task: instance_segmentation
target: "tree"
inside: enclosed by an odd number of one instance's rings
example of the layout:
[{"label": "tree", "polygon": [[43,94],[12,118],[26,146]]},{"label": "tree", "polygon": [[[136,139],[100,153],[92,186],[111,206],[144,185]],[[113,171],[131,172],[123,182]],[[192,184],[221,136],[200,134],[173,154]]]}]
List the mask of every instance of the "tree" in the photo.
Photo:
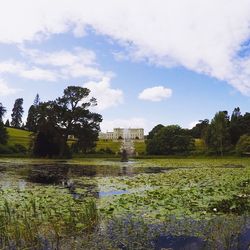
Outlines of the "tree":
[{"label": "tree", "polygon": [[222,156],[224,152],[228,150],[230,146],[229,122],[229,119],[227,111],[221,111],[217,113],[216,113],[213,119],[212,120],[205,137],[205,141],[207,146],[210,151],[213,151]]},{"label": "tree", "polygon": [[147,139],[152,139],[153,138],[155,134],[157,134],[160,130],[161,129],[165,126],[161,124],[159,124],[155,126],[149,133],[147,137]]},{"label": "tree", "polygon": [[244,132],[242,128],[242,124],[243,118],[241,114],[240,109],[238,106],[237,109],[236,107],[232,113],[230,121],[230,126],[229,131],[232,145],[236,145],[236,144],[240,137]]},{"label": "tree", "polygon": [[38,121],[38,108],[40,101],[40,99],[39,94],[37,94],[34,100],[33,105],[31,105],[28,111],[28,114],[25,128],[30,131],[35,132],[37,131]]},{"label": "tree", "polygon": [[5,106],[4,108],[1,102],[0,105],[0,122],[1,122],[4,115],[6,111],[6,110]]},{"label": "tree", "polygon": [[250,136],[248,135],[242,135],[239,140],[236,146],[236,151],[238,155],[242,155],[247,153],[250,154]]},{"label": "tree", "polygon": [[5,123],[5,127],[10,127],[10,123],[8,118]]},{"label": "tree", "polygon": [[60,133],[51,123],[47,122],[48,123],[44,123],[41,125],[39,130],[35,137],[33,148],[33,153],[35,156],[42,157],[51,157],[59,155],[60,151],[61,144],[62,142]]},{"label": "tree", "polygon": [[37,110],[35,106],[33,105],[31,105],[28,111],[27,121],[26,122],[26,126],[25,126],[27,130],[34,132],[36,132],[37,128]]},{"label": "tree", "polygon": [[4,108],[1,102],[0,105],[0,144],[6,144],[8,139],[8,133],[5,127],[4,126],[3,121],[2,119],[6,111],[5,106]]},{"label": "tree", "polygon": [[22,124],[22,116],[24,111],[23,110],[23,106],[22,108],[23,102],[23,98],[20,98],[16,99],[14,106],[12,110],[11,118],[12,116],[11,126],[16,128],[20,128]]},{"label": "tree", "polygon": [[[64,91],[63,96],[58,98],[54,101],[45,102],[38,105],[38,114],[37,118],[38,124],[38,129],[37,127],[38,134],[42,131],[44,127],[53,127],[60,136],[60,150],[59,155],[62,157],[68,149],[67,144],[68,137],[72,135],[76,138],[78,138],[76,145],[79,149],[85,152],[90,148],[94,147],[94,142],[97,140],[100,129],[100,123],[102,120],[102,116],[96,113],[90,112],[89,107],[92,106],[97,105],[95,98],[88,99],[90,93],[90,89],[74,86],[68,86]],[[44,135],[49,131],[45,130]]]},{"label": "tree", "polygon": [[39,94],[36,94],[36,96],[33,103],[33,106],[37,107],[38,106],[40,102],[40,98]]},{"label": "tree", "polygon": [[199,123],[198,123],[192,128],[190,132],[191,132],[191,135],[195,138],[201,138],[199,139],[203,138],[209,125],[209,120],[207,119],[203,119],[205,120],[200,120]]},{"label": "tree", "polygon": [[171,125],[161,128],[153,137],[153,138],[148,140],[147,142],[146,149],[148,154],[163,155],[188,154],[194,147],[194,142],[193,138],[189,135],[189,131],[185,129],[182,129],[180,126],[176,125]]}]

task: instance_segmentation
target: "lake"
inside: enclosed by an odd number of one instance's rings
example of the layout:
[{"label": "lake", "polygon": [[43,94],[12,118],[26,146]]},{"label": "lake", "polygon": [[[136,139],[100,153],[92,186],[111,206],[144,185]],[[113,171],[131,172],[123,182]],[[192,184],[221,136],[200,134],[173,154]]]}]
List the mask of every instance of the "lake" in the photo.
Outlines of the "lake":
[{"label": "lake", "polygon": [[0,218],[4,222],[0,230],[1,239],[0,244],[1,248],[35,247],[39,249],[67,249],[72,246],[78,249],[206,249],[248,249],[250,242],[250,159],[246,158],[202,159],[154,159],[132,160],[124,164],[115,159],[75,159],[67,161],[28,159],[13,159],[1,158],[0,163],[0,184],[1,190],[0,211]]}]

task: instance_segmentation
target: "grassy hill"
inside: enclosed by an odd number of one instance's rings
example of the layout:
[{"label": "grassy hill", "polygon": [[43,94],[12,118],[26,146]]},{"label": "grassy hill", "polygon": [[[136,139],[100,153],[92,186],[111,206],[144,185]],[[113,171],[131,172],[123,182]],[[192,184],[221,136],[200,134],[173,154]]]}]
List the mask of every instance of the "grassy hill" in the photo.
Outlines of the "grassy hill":
[{"label": "grassy hill", "polygon": [[[9,134],[9,138],[8,145],[11,145],[20,144],[27,148],[28,150],[31,140],[32,132],[31,132],[24,130],[13,128],[7,128],[8,134]],[[96,151],[105,150],[108,148],[112,150],[115,153],[120,151],[121,143],[122,142],[108,141],[101,140],[97,142]],[[146,150],[145,142],[135,141],[134,144],[136,152],[140,154],[145,154]],[[69,141],[70,145],[73,141]]]},{"label": "grassy hill", "polygon": [[20,144],[27,148],[29,147],[31,140],[31,138],[32,132],[31,132],[24,130],[13,128],[7,128],[7,129],[9,136],[8,145],[11,145]]}]

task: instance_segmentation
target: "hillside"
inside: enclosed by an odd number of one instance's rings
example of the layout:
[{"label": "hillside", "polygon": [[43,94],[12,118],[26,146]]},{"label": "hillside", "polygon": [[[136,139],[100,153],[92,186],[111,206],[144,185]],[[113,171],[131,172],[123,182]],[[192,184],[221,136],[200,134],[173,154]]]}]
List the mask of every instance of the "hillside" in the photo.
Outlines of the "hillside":
[{"label": "hillside", "polygon": [[27,131],[25,130],[13,128],[7,128],[7,129],[9,136],[8,144],[11,145],[20,144],[26,147],[27,148],[29,147],[31,140],[31,138],[32,132]]},{"label": "hillside", "polygon": [[[9,139],[8,144],[11,145],[20,144],[26,147],[27,148],[29,147],[31,140],[32,132],[31,132],[24,130],[13,128],[7,128],[8,133],[9,135]],[[105,150],[108,148],[112,150],[114,153],[119,152],[121,144],[120,142],[107,141],[99,140],[101,141],[97,141],[96,151]],[[135,148],[136,150],[139,154],[143,152],[145,152],[145,143],[140,142],[136,142],[135,144]],[[69,141],[69,143],[71,142],[72,144],[72,141]]]}]

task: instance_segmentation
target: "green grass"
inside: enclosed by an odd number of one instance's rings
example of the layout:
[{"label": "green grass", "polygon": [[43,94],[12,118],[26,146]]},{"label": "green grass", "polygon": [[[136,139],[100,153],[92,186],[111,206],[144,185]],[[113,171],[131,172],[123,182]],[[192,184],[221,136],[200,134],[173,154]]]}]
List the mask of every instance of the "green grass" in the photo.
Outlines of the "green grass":
[{"label": "green grass", "polygon": [[[97,142],[96,151],[100,151],[101,149],[106,150],[104,149],[109,148],[115,153],[120,151],[121,143],[122,142],[112,141],[107,141],[101,140]],[[134,141],[134,145],[136,152],[138,152],[140,156],[140,154],[144,154],[146,151],[146,147],[145,142],[139,141]]]},{"label": "green grass", "polygon": [[106,150],[104,149],[108,148],[110,149],[115,153],[120,151],[121,143],[122,142],[108,141],[100,140],[97,142],[96,151],[100,151],[102,149]]},{"label": "green grass", "polygon": [[136,152],[138,152],[139,156],[141,154],[146,154],[146,146],[145,142],[140,141],[136,141],[135,140],[134,145]]},{"label": "green grass", "polygon": [[27,131],[19,129],[13,128],[7,128],[7,129],[9,136],[8,144],[11,145],[20,144],[26,147],[27,148],[29,147],[31,140],[31,138],[32,132]]}]

